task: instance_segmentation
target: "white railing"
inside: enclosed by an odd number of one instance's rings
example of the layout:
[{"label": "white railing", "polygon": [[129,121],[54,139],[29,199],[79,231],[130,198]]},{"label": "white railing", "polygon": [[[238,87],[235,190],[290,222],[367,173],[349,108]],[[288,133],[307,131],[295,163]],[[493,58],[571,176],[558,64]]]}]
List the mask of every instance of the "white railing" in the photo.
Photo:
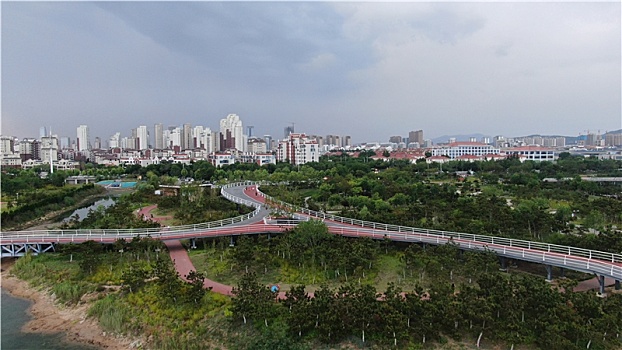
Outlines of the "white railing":
[{"label": "white railing", "polygon": [[154,236],[160,234],[164,231],[168,233],[181,232],[193,232],[216,228],[242,222],[254,217],[261,211],[261,204],[251,201],[236,197],[224,191],[227,188],[240,186],[242,183],[235,183],[221,186],[221,193],[223,197],[233,202],[250,206],[256,208],[253,212],[231,218],[210,222],[195,224],[175,226],[160,228],[114,229],[82,229],[64,230],[60,229],[46,230],[14,231],[0,232],[0,244],[5,243],[25,243],[46,240],[62,239],[68,237],[73,237],[77,240],[84,240],[90,237],[108,237],[117,239],[124,238],[132,238],[135,236],[145,236],[149,235]]},{"label": "white railing", "polygon": [[580,248],[569,246],[565,246],[546,243],[501,237],[480,235],[447,231],[418,228],[359,220],[315,211],[293,205],[276,199],[260,192],[263,197],[280,207],[284,207],[293,212],[300,212],[313,217],[338,223],[377,230],[392,231],[404,233],[421,234],[429,236],[437,236],[441,239],[457,239],[475,242],[485,244],[494,244],[512,247],[523,248],[582,257],[590,259],[595,259],[609,261],[615,263],[622,263],[622,254],[611,253]]},{"label": "white railing", "polygon": [[[418,228],[380,223],[348,218],[301,208],[279,200],[258,191],[259,195],[270,201],[269,205],[273,205],[329,222],[330,232],[356,236],[365,235],[375,238],[387,237],[394,240],[415,241],[439,244],[453,241],[469,249],[490,249],[502,254],[528,260],[583,270],[598,271],[618,279],[622,278],[622,255],[618,254],[560,245],[500,237]],[[103,241],[113,241],[117,239],[149,235],[162,239],[188,238],[198,236],[241,234],[268,231],[278,231],[284,228],[273,225],[263,225],[224,227],[248,220],[258,214],[262,208],[262,204],[238,197],[224,190],[235,187],[269,184],[265,182],[244,181],[220,186],[222,196],[231,201],[256,208],[253,212],[232,218],[204,223],[162,228],[134,229],[53,230],[0,232],[0,243],[32,243],[53,241],[62,243],[66,242],[90,240]]]}]

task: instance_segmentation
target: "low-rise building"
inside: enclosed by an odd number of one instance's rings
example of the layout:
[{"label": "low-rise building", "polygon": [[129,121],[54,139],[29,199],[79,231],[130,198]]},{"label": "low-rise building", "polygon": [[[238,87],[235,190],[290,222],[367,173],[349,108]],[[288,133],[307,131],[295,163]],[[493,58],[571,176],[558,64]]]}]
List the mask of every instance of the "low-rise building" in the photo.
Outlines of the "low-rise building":
[{"label": "low-rise building", "polygon": [[445,156],[454,159],[464,155],[479,156],[483,156],[489,154],[500,154],[500,149],[495,147],[491,145],[486,144],[477,142],[452,142],[447,145],[431,149],[432,156]]},{"label": "low-rise building", "polygon": [[537,146],[525,146],[521,147],[515,147],[503,149],[503,152],[509,157],[518,157],[522,161],[530,160],[533,161],[554,161],[556,158],[555,150],[554,149]]}]

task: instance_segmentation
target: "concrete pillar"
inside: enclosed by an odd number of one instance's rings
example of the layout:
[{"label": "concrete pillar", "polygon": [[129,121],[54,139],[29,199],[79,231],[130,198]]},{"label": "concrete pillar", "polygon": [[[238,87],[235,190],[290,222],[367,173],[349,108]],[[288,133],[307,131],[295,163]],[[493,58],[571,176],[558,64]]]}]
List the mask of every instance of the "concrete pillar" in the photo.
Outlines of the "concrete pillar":
[{"label": "concrete pillar", "polygon": [[546,280],[547,282],[551,282],[552,280],[552,266],[550,265],[545,265],[546,270],[547,272],[547,276]]},{"label": "concrete pillar", "polygon": [[197,239],[193,238],[191,240],[191,249],[196,249],[196,240]]},{"label": "concrete pillar", "polygon": [[560,269],[560,276],[561,278],[565,278],[565,270],[562,266]]},{"label": "concrete pillar", "polygon": [[620,290],[622,289],[621,285],[621,281],[619,280],[615,280],[615,284],[614,289],[616,290]]},{"label": "concrete pillar", "polygon": [[235,242],[234,243],[234,238],[232,235],[230,238],[230,247],[233,247]]},{"label": "concrete pillar", "polygon": [[499,256],[500,267],[500,271],[507,271],[507,259],[505,257]]},{"label": "concrete pillar", "polygon": [[601,275],[602,276],[598,276],[599,286],[599,293],[600,295],[604,295],[605,293],[605,276]]}]

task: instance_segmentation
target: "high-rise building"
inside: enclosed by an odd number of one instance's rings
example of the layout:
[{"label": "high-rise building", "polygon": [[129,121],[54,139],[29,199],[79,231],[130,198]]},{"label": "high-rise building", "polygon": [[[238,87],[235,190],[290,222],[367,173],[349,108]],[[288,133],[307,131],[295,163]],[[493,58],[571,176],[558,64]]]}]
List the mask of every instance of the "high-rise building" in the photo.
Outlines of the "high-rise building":
[{"label": "high-rise building", "polygon": [[186,150],[195,148],[194,141],[191,124],[184,124],[183,126],[182,141],[182,149]]},{"label": "high-rise building", "polygon": [[119,148],[120,146],[120,134],[121,133],[117,132],[109,138],[108,145],[108,146],[110,149],[115,148]]},{"label": "high-rise building", "polygon": [[61,149],[66,149],[70,148],[71,142],[70,137],[66,137],[60,137],[60,145],[59,145]]},{"label": "high-rise building", "polygon": [[19,152],[21,160],[24,161],[31,159],[40,159],[40,142],[35,139],[31,139],[25,138],[19,142]]},{"label": "high-rise building", "polygon": [[58,160],[58,144],[56,136],[45,136],[41,138],[40,153],[40,158],[44,164],[49,164],[50,162],[54,162]]},{"label": "high-rise building", "polygon": [[285,139],[288,138],[289,134],[293,133],[295,132],[294,128],[294,124],[290,125],[292,126],[288,126],[284,128],[284,137]]},{"label": "high-rise building", "polygon": [[86,151],[90,149],[90,140],[89,129],[87,125],[80,125],[77,129],[77,151]]},{"label": "high-rise building", "polygon": [[402,137],[400,136],[392,136],[389,138],[389,142],[394,143],[398,143],[402,142]]},{"label": "high-rise building", "polygon": [[154,125],[154,133],[155,143],[154,148],[160,150],[165,148],[164,143],[164,135],[163,124],[159,123]]},{"label": "high-rise building", "polygon": [[94,143],[94,149],[101,149],[101,141],[100,137],[96,137]]},{"label": "high-rise building", "polygon": [[292,133],[285,139],[279,142],[277,149],[277,161],[287,161],[292,164],[298,165],[310,162],[315,162],[319,161],[319,148],[316,140],[311,140],[304,134],[298,134]]},{"label": "high-rise building", "polygon": [[271,135],[264,135],[264,140],[266,145],[266,149],[269,153],[272,149],[272,140],[273,140]]},{"label": "high-rise building", "polygon": [[43,127],[40,127],[39,133],[39,137],[40,139],[46,136],[48,136],[47,133],[46,127],[42,126]]},{"label": "high-rise building", "polygon": [[149,148],[149,136],[147,128],[147,126],[139,126],[136,130],[136,136],[139,150],[145,150]]},{"label": "high-rise building", "polygon": [[325,145],[332,148],[333,147],[338,147],[336,148],[342,147],[341,141],[341,137],[337,135],[327,135],[325,139]]},{"label": "high-rise building", "polygon": [[1,136],[0,139],[0,154],[10,154],[14,153],[14,147],[15,141],[13,137],[7,136]]},{"label": "high-rise building", "polygon": [[343,137],[343,142],[342,146],[345,147],[351,147],[352,145],[352,143],[351,136],[347,135]]},{"label": "high-rise building", "polygon": [[619,132],[615,133],[606,133],[605,136],[605,146],[622,146],[622,132]]},{"label": "high-rise building", "polygon": [[220,150],[232,149],[236,149],[245,153],[246,149],[246,142],[245,138],[243,134],[243,126],[241,121],[238,115],[234,114],[229,114],[228,116],[220,121],[220,131],[221,135]]},{"label": "high-rise building", "polygon": [[214,132],[209,128],[204,128],[199,138],[197,138],[198,142],[200,148],[205,150],[207,153],[211,153],[219,151],[219,145],[220,141],[219,132]]},{"label": "high-rise building", "polygon": [[182,143],[183,139],[182,132],[180,128],[174,128],[173,130],[169,130],[168,138],[166,142],[167,142],[167,148],[173,149],[173,147],[182,147]]},{"label": "high-rise building", "polygon": [[409,138],[409,143],[419,143],[421,146],[424,142],[423,134],[423,130],[417,130],[415,131],[410,131],[409,133],[408,140]]}]

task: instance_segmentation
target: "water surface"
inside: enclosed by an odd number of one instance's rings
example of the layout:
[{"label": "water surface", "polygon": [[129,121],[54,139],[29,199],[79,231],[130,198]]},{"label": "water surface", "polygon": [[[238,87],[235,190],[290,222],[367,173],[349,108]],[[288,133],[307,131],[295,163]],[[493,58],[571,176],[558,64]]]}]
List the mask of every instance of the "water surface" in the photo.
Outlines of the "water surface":
[{"label": "water surface", "polygon": [[24,299],[13,297],[2,289],[0,289],[1,307],[1,320],[0,349],[5,350],[92,350],[99,349],[96,347],[62,342],[63,333],[52,334],[30,333],[25,333],[21,332],[22,326],[32,318],[27,312],[28,308],[32,305],[31,301]]}]

